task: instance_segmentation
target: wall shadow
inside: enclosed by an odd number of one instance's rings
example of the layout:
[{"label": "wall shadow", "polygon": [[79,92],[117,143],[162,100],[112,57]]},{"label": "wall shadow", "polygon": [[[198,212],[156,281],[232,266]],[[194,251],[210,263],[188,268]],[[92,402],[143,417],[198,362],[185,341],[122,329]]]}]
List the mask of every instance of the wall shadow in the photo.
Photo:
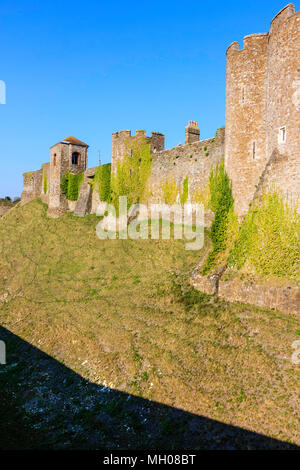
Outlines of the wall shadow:
[{"label": "wall shadow", "polygon": [[116,449],[171,450],[201,450],[290,449],[300,449],[297,446],[207,418],[111,389],[89,382],[67,367],[6,329],[0,326],[0,339],[6,343],[7,355],[7,365],[0,365],[0,449]]}]

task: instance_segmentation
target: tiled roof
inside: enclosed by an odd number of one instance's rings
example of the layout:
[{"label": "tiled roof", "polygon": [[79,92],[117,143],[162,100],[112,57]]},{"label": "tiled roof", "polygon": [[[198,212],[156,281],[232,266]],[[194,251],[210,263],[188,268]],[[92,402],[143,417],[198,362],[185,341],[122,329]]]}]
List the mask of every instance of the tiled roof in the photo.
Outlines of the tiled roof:
[{"label": "tiled roof", "polygon": [[86,146],[88,145],[83,142],[71,136],[70,136],[66,138],[61,142],[65,142],[77,145],[81,145]]}]

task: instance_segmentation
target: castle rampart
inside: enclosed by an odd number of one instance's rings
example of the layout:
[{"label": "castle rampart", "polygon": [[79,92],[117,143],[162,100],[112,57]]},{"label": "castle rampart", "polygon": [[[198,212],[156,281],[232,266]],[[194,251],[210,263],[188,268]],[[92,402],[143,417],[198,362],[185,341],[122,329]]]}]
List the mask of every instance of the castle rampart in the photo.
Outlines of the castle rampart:
[{"label": "castle rampart", "polygon": [[194,142],[184,145],[179,145],[173,148],[153,154],[153,164],[151,178],[151,183],[152,195],[151,202],[157,202],[162,199],[161,189],[163,184],[166,179],[175,181],[180,186],[187,175],[189,182],[189,194],[191,198],[196,190],[202,188],[204,189],[208,182],[211,169],[223,158],[225,147],[225,128],[218,129],[214,138]]},{"label": "castle rampart", "polygon": [[240,213],[246,213],[253,196],[256,184],[266,164],[265,145],[266,147],[265,122],[266,96],[265,92],[267,73],[267,48],[268,36],[263,34],[244,37],[244,48],[240,50],[236,47],[230,49],[227,59],[226,92],[226,128],[225,161],[227,171],[233,182],[233,192],[236,203],[236,210]]},{"label": "castle rampart", "polygon": [[41,198],[44,203],[49,204],[50,181],[50,163],[44,163],[46,164],[42,164],[42,189]]},{"label": "castle rampart", "polygon": [[283,192],[288,194],[295,200],[299,198],[300,176],[300,63],[300,12],[294,13],[294,5],[289,5],[273,19],[269,35],[268,54],[267,106],[266,115],[266,136],[267,140],[266,151],[269,160],[276,152],[277,167],[281,171],[274,171],[269,176],[270,185],[275,186]]},{"label": "castle rampart", "polygon": [[[289,4],[272,19],[269,33],[258,33],[245,36],[242,49],[236,40],[227,48],[226,85],[226,127],[218,130],[215,138],[200,141],[200,130],[196,121],[190,121],[185,129],[185,143],[165,151],[165,135],[154,131],[148,137],[145,130],[139,128],[133,136],[130,130],[122,130],[112,134],[112,171],[115,172],[118,164],[130,150],[130,145],[137,140],[141,140],[149,144],[153,159],[152,173],[150,178],[152,189],[152,201],[160,201],[162,185],[166,179],[173,179],[179,186],[188,175],[190,197],[199,188],[204,188],[208,181],[211,168],[217,164],[225,153],[225,166],[232,183],[236,211],[240,217],[246,214],[250,203],[265,189],[274,187],[298,201],[299,207],[300,167],[300,66],[299,61],[300,39],[300,12],[295,13],[294,4]],[[50,163],[42,165],[42,170],[24,174],[24,187],[22,195],[22,204],[38,197],[48,204],[48,215],[57,216],[66,210],[74,209],[77,203],[68,201],[61,190],[62,176],[69,172],[75,174],[87,172],[87,145],[75,138],[69,137],[50,148]],[[92,212],[97,204],[97,197],[92,195]],[[82,200],[86,202],[86,195],[82,194]]]},{"label": "castle rampart", "polygon": [[41,170],[31,172],[27,172],[23,174],[23,189],[21,197],[21,203],[22,205],[41,196],[42,188],[42,181],[43,171]]},{"label": "castle rampart", "polygon": [[131,134],[131,130],[120,130],[122,131],[112,133],[112,171],[115,172],[117,167],[118,162],[122,160],[127,152],[129,147],[132,142],[138,139],[141,139],[150,144],[151,151],[154,152],[163,150],[165,145],[165,135],[158,132],[151,132],[151,137],[146,136],[146,130],[137,130],[135,136]]}]

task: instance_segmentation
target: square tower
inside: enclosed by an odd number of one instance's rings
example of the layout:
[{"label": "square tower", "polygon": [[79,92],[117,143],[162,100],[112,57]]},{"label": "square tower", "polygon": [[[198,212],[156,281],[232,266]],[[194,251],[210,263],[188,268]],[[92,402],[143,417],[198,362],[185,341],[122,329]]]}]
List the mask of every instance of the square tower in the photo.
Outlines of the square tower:
[{"label": "square tower", "polygon": [[150,137],[146,136],[146,131],[141,129],[136,131],[136,135],[131,135],[131,130],[122,130],[118,132],[114,132],[112,135],[112,172],[115,173],[116,171],[118,162],[122,161],[124,157],[127,153],[129,147],[131,143],[137,140],[143,141],[148,144],[150,144],[150,148],[152,153],[158,152],[164,150],[165,142],[165,137],[163,133],[157,132],[152,132]]}]

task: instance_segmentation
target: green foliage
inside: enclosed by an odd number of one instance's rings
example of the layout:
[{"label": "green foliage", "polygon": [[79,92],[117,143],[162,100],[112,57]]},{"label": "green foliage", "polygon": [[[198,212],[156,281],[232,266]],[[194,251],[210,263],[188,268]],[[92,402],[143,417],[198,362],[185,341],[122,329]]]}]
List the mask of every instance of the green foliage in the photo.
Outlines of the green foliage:
[{"label": "green foliage", "polygon": [[207,183],[206,185],[197,187],[193,193],[192,196],[192,202],[199,204],[203,204],[205,210],[209,209],[210,192],[209,188],[209,184]]},{"label": "green foliage", "polygon": [[66,195],[67,198],[68,192],[68,187],[69,177],[69,173],[66,173],[66,174],[62,176],[61,183],[61,189],[62,193]]},{"label": "green foliage", "polygon": [[232,249],[237,239],[239,230],[239,223],[237,214],[234,211],[234,206],[232,206],[229,211],[228,213],[227,234],[227,240],[226,244],[227,248],[227,253]]},{"label": "green foliage", "polygon": [[169,205],[172,205],[176,203],[178,192],[178,187],[175,179],[170,179],[166,178],[163,183],[162,187],[162,191],[164,202]]},{"label": "green foliage", "polygon": [[224,168],[224,161],[222,161],[219,166],[219,163],[214,171],[212,168],[209,182],[210,190],[210,207],[215,214],[215,218],[212,224],[211,231],[211,238],[213,246],[213,250],[209,255],[206,263],[202,271],[203,274],[207,274],[215,266],[218,254],[226,249],[227,241],[227,235],[229,214],[234,202],[232,194],[232,187],[231,182]]},{"label": "green foliage", "polygon": [[111,198],[111,164],[107,164],[99,166],[96,170],[95,175],[95,177],[93,183],[93,189],[97,190],[99,194],[99,197],[101,201],[110,202]]},{"label": "green foliage", "polygon": [[69,179],[68,190],[68,199],[72,201],[76,201],[78,198],[80,187],[82,183],[84,178],[84,174],[82,173],[78,174],[74,174],[70,173]]},{"label": "green foliage", "polygon": [[71,201],[76,201],[78,198],[80,187],[84,179],[84,175],[83,173],[77,174],[73,174],[69,172],[62,177],[61,186],[61,190],[63,194],[65,194],[67,199]]},{"label": "green foliage", "polygon": [[45,195],[47,192],[47,174],[46,170],[44,170],[43,181],[43,191]]},{"label": "green foliage", "polygon": [[235,266],[239,271],[243,266],[247,258],[248,258],[251,247],[252,241],[255,237],[256,226],[254,222],[255,216],[255,211],[251,208],[249,212],[246,216],[238,231],[237,239],[229,255],[228,262],[229,266]]},{"label": "green foliage", "polygon": [[261,275],[273,275],[298,280],[300,279],[300,216],[297,212],[296,207],[277,192],[273,191],[263,195],[261,202],[251,207],[239,229],[236,243],[230,252],[228,262],[230,266],[240,269],[245,265],[246,261],[254,268],[255,272]]},{"label": "green foliage", "polygon": [[223,251],[226,247],[227,230],[228,214],[233,205],[232,186],[228,176],[225,171],[223,160],[220,165],[217,165],[215,172],[212,168],[210,179],[210,195],[211,193],[210,205],[215,214],[215,219],[212,225],[211,232],[211,237],[215,252]]},{"label": "green foliage", "polygon": [[143,139],[138,139],[132,142],[126,143],[128,152],[124,157],[122,161],[117,164],[116,174],[112,174],[111,177],[112,201],[115,207],[118,208],[119,196],[127,196],[128,206],[130,206],[135,203],[143,202],[147,197],[148,186],[147,186],[152,167],[152,158],[150,150],[150,145]]},{"label": "green foliage", "polygon": [[180,201],[182,206],[185,204],[188,199],[189,191],[188,177],[187,175],[183,182],[183,185],[182,192],[180,188],[179,190],[180,194]]}]

